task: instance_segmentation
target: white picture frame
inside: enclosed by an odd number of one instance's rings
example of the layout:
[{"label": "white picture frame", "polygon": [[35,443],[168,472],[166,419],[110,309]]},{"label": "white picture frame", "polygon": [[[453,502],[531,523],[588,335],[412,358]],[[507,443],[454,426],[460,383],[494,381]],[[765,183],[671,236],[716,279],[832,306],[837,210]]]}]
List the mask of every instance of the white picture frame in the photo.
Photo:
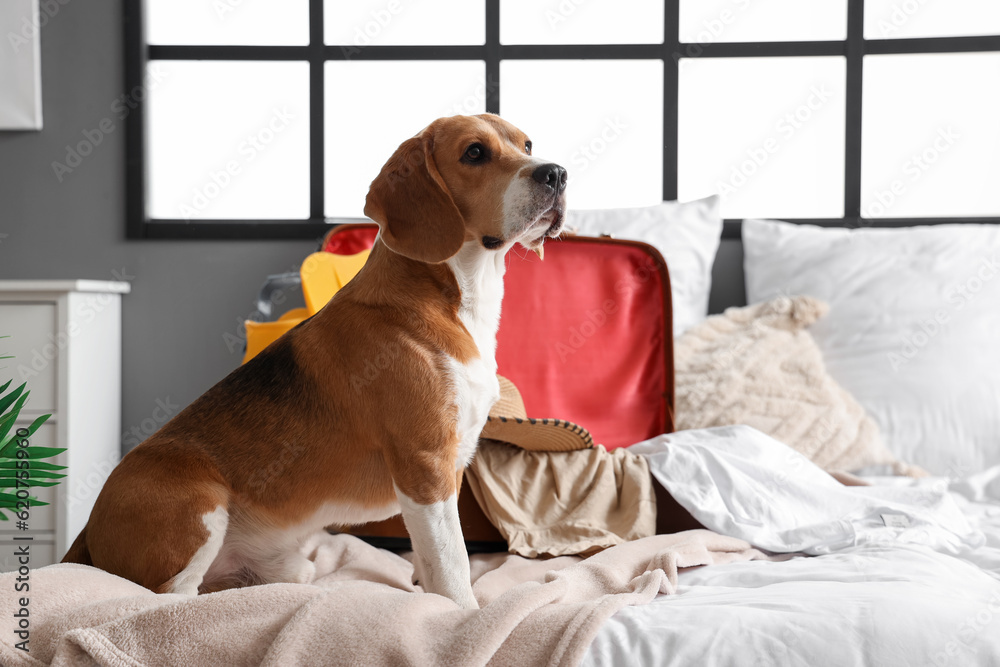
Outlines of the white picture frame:
[{"label": "white picture frame", "polygon": [[43,125],[42,108],[40,50],[40,38],[41,24],[38,0],[3,0],[0,4],[0,130],[41,130]]}]

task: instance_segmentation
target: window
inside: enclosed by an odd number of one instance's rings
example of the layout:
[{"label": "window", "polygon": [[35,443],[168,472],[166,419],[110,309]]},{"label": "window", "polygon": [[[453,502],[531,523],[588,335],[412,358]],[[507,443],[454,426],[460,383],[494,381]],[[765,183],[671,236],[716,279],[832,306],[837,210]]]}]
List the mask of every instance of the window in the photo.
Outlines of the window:
[{"label": "window", "polygon": [[163,0],[126,0],[128,115],[128,235],[132,238],[316,238],[333,223],[361,218],[366,188],[395,147],[440,115],[498,112],[530,134],[538,154],[568,167],[572,208],[612,208],[722,194],[727,237],[737,235],[739,218],[770,217],[838,226],[891,225],[1000,220],[1000,86],[1000,4],[993,0],[825,0],[819,4],[790,0]]}]

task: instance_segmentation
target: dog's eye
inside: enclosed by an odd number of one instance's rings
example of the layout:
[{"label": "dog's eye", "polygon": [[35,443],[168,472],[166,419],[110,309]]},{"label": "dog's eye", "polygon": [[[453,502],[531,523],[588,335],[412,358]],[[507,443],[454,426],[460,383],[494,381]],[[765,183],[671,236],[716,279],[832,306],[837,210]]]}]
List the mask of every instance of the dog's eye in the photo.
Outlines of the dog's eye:
[{"label": "dog's eye", "polygon": [[469,146],[466,150],[463,156],[463,161],[470,163],[475,163],[482,162],[486,157],[486,150],[481,144],[476,143]]},{"label": "dog's eye", "polygon": [[496,249],[502,247],[504,244],[503,240],[499,238],[487,235],[482,237],[482,243],[485,248],[490,249]]},{"label": "dog's eye", "polygon": [[528,155],[531,155],[532,147],[532,142],[529,140],[525,142],[525,150]]}]

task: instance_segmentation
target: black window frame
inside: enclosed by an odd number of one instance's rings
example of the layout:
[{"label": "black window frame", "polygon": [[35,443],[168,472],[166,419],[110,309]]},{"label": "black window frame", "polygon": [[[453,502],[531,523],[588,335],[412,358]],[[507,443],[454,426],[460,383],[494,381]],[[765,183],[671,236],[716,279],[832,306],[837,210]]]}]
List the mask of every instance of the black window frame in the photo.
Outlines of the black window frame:
[{"label": "black window frame", "polygon": [[[369,45],[362,49],[347,45],[324,44],[324,0],[309,0],[310,44],[303,46],[202,46],[150,45],[146,42],[143,0],[125,0],[125,84],[128,91],[141,89],[149,59],[241,61],[250,60],[307,61],[310,69],[310,216],[309,220],[214,220],[150,219],[147,214],[146,123],[144,103],[139,101],[126,120],[126,237],[130,239],[316,239],[336,224],[359,220],[325,217],[325,159],[324,154],[325,62],[340,60],[483,60],[486,66],[486,112],[500,113],[500,61],[520,59],[663,60],[663,201],[677,200],[678,144],[679,62],[684,58],[844,56],[846,60],[844,216],[840,218],[781,218],[788,221],[831,227],[893,227],[953,223],[1000,223],[1000,217],[903,217],[863,218],[861,208],[862,113],[863,60],[865,55],[1000,52],[1000,36],[874,39],[864,38],[864,0],[847,0],[847,31],[845,40],[690,43],[679,40],[679,0],[665,0],[663,44],[511,45],[500,44],[500,0],[485,0],[485,44],[464,46],[393,46]],[[740,238],[740,219],[726,219],[722,238]]]}]

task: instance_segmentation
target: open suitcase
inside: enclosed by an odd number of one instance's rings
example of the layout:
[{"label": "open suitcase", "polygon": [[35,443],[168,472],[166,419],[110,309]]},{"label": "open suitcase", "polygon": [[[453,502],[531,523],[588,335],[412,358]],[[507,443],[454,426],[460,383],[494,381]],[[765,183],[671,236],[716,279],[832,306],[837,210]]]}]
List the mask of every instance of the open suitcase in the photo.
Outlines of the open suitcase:
[{"label": "open suitcase", "polygon": [[[518,246],[508,254],[505,290],[497,346],[498,371],[518,387],[530,417],[564,419],[588,428],[595,441],[609,449],[626,446],[673,430],[674,383],[670,283],[666,265],[659,251],[645,243],[613,239],[568,236],[546,241],[544,261]],[[506,543],[479,508],[466,481],[459,496],[459,509],[468,551],[506,551]],[[326,237],[321,250],[341,255],[354,255],[371,247],[378,229],[374,224],[354,224],[335,227]],[[400,516],[346,530],[381,548],[408,549],[409,539]]]}]

